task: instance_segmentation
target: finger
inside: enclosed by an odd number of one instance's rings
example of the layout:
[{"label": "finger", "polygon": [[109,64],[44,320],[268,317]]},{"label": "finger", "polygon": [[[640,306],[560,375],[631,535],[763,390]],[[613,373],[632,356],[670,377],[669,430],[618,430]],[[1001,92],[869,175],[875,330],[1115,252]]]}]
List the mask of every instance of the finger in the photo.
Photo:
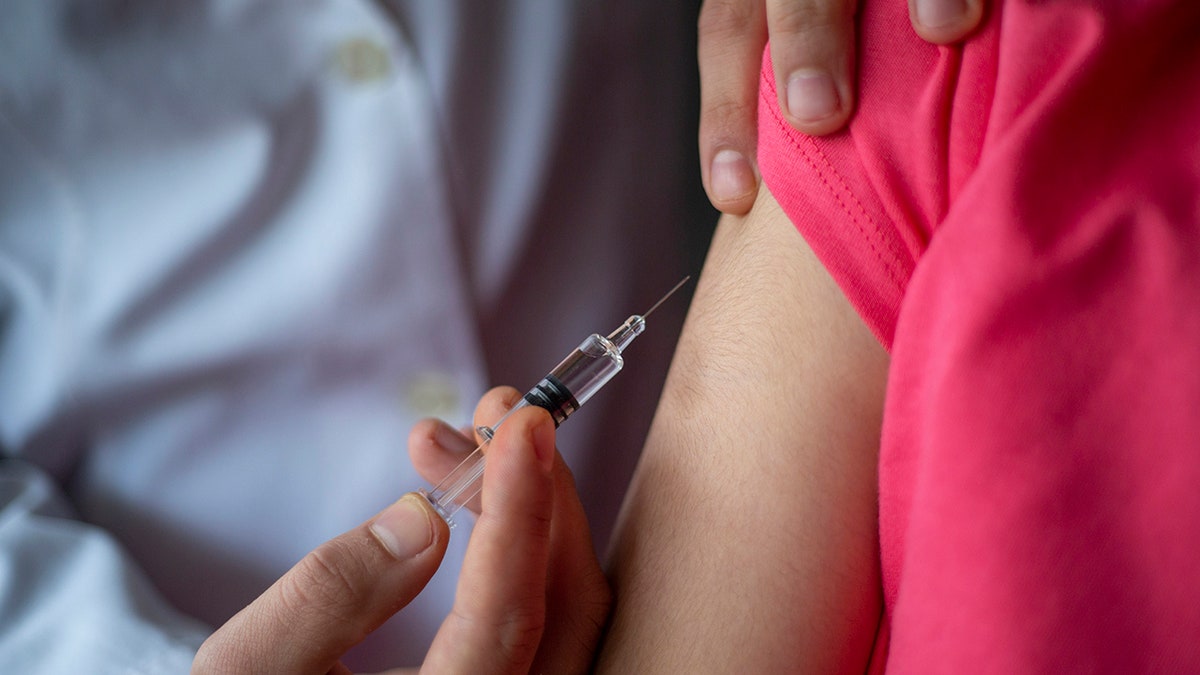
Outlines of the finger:
[{"label": "finger", "polygon": [[408,439],[408,447],[411,461],[421,476],[432,484],[436,484],[455,468],[478,447],[473,438],[466,436],[460,431],[440,420],[430,418],[421,420],[413,427]]},{"label": "finger", "polygon": [[531,672],[558,673],[585,672],[591,663],[611,606],[611,591],[596,554],[584,509],[578,495],[574,478],[569,468],[559,454],[554,465],[554,517],[551,527],[551,550],[546,598],[548,618],[540,647]]},{"label": "finger", "polygon": [[984,11],[983,0],[909,0],[910,18],[915,31],[924,39],[935,44],[947,44],[960,41],[977,28],[982,19]]},{"label": "finger", "polygon": [[339,657],[412,600],[434,574],[444,554],[449,533],[446,525],[422,497],[410,493],[383,511],[371,521],[329,541],[307,555],[256,600],[232,618],[202,645],[192,672],[257,672],[326,673],[339,666]]},{"label": "finger", "polygon": [[698,57],[701,91],[701,112],[699,126],[699,145],[703,184],[714,207],[726,213],[742,215],[749,211],[757,192],[758,174],[755,168],[758,84],[763,48],[766,43],[766,17],[761,0],[707,0],[701,9],[698,27]]},{"label": "finger", "polygon": [[[418,422],[410,433],[408,441],[410,457],[417,471],[434,486],[439,484],[479,447],[486,451],[486,445],[476,432],[472,432],[475,438],[469,438],[440,420],[426,419]],[[485,394],[476,407],[474,429],[484,426],[493,427],[522,397],[517,390],[510,387],[496,387]],[[475,514],[479,514],[479,496],[472,496],[461,505]]]},{"label": "finger", "polygon": [[[447,480],[463,462],[469,458],[479,446],[473,438],[439,420],[432,419],[418,421],[409,435],[409,454],[414,466],[423,477],[432,485],[443,489],[447,487],[441,483]],[[476,515],[479,511],[479,496],[472,496],[459,501],[463,507]]]},{"label": "finger", "polygon": [[438,632],[425,662],[431,671],[486,673],[527,672],[536,653],[545,623],[545,598],[555,489],[551,473],[555,457],[553,424],[547,412],[533,406],[516,411],[497,431],[491,443],[484,480],[482,512],[472,534],[461,573],[453,611]]},{"label": "finger", "polygon": [[856,0],[766,0],[771,54],[780,105],[786,119],[796,128],[806,133],[821,135],[838,130],[846,123],[854,106],[854,57],[855,51],[854,18]]},{"label": "finger", "polygon": [[[522,393],[512,387],[506,386],[498,386],[486,392],[477,405],[474,414],[474,421],[475,429],[482,427],[494,428],[500,421],[522,398]],[[485,440],[477,435],[477,440],[481,443]]]},{"label": "finger", "polygon": [[[499,386],[490,390],[482,397],[475,410],[475,437],[482,452],[486,454],[490,445],[479,432],[480,428],[486,426],[494,431],[500,425],[504,417],[522,400],[522,394],[516,389],[506,386]],[[481,509],[481,496],[477,494],[465,502],[463,506],[478,515]]]},{"label": "finger", "polygon": [[[553,611],[554,621],[547,623],[532,672],[582,672],[591,661],[607,616],[611,596],[607,581],[596,555],[585,512],[578,495],[573,474],[556,450],[552,474],[554,489],[553,520],[551,526],[551,549],[546,593],[547,611]],[[509,387],[498,387],[486,393],[477,406],[475,420],[477,424],[493,424],[522,399],[519,391]]]}]

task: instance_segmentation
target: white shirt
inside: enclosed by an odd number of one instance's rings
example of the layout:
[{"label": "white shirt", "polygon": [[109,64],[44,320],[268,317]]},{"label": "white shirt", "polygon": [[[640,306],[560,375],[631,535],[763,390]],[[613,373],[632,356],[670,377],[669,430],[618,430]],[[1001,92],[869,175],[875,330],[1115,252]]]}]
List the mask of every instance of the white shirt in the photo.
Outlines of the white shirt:
[{"label": "white shirt", "polygon": [[[695,27],[687,7],[554,1],[505,3],[215,0],[187,3],[20,0],[0,9],[0,442],[6,459],[0,465],[0,664],[29,672],[157,672],[185,667],[199,641],[317,544],[363,521],[404,492],[424,485],[407,460],[406,435],[417,418],[433,415],[468,424],[477,398],[492,384],[530,385],[590,332],[607,331],[655,299],[686,272],[684,230],[704,231],[684,202],[693,171],[685,76],[691,69],[686,37]],[[655,314],[645,336],[627,352],[627,371],[561,429],[559,440],[603,544],[648,421],[684,307],[682,302]],[[347,659],[351,667],[373,669],[417,663],[450,604],[468,528],[459,528],[443,568],[423,594]]]}]

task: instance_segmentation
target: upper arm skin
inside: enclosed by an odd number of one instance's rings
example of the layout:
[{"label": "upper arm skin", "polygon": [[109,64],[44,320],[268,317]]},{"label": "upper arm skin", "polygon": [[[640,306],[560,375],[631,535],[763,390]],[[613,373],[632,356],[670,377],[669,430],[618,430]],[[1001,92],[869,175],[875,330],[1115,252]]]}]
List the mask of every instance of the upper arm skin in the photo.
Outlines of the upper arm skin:
[{"label": "upper arm skin", "polygon": [[599,660],[600,672],[862,672],[866,667],[881,612],[877,523],[877,460],[888,357],[764,186],[748,217],[725,216],[718,226],[634,482],[624,504],[608,563],[617,600]]}]

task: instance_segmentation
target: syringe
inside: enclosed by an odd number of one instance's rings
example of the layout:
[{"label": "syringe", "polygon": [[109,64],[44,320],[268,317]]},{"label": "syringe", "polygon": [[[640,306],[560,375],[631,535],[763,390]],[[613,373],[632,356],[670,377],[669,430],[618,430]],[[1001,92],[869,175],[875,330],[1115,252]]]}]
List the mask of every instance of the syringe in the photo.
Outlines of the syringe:
[{"label": "syringe", "polygon": [[645,318],[691,278],[687,276],[642,314],[630,316],[623,324],[606,337],[593,333],[523,396],[521,400],[491,427],[479,426],[476,430],[484,442],[432,489],[419,491],[450,526],[454,526],[453,515],[480,492],[485,463],[484,449],[500,425],[515,411],[529,405],[541,407],[550,413],[556,428],[604,386],[623,366],[622,352],[645,328]]}]

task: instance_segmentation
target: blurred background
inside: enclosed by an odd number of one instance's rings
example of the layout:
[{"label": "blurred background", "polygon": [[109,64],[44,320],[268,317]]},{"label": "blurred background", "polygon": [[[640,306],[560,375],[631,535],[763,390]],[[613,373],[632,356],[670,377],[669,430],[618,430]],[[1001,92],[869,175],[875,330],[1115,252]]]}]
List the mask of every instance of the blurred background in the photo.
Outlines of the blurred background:
[{"label": "blurred background", "polygon": [[[0,661],[37,667],[43,646],[61,650],[58,663],[121,664],[154,658],[153,649],[186,649],[245,605],[315,545],[363,521],[405,492],[425,485],[408,460],[406,439],[413,422],[428,415],[467,425],[478,397],[496,383],[528,388],[590,332],[606,333],[699,268],[715,217],[703,196],[695,150],[698,89],[695,62],[697,0],[297,1],[9,0],[0,7],[0,505],[0,557]],[[601,555],[649,422],[686,307],[686,297],[664,304],[626,355],[625,370],[560,432],[558,446],[575,473]],[[456,528],[446,563],[425,593],[346,659],[355,670],[417,664],[449,607],[469,525]]]}]

